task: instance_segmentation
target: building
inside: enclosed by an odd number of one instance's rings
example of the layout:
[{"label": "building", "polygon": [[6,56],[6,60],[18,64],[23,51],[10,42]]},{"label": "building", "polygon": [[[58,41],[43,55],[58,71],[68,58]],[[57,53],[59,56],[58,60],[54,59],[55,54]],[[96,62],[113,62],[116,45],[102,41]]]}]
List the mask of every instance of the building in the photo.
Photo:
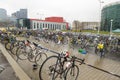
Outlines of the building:
[{"label": "building", "polygon": [[77,30],[75,31],[82,30],[97,30],[98,27],[100,23],[98,22],[83,22],[75,21],[73,22],[73,26],[72,30]]},{"label": "building", "polygon": [[46,29],[51,30],[65,30],[69,28],[68,25],[68,23],[64,21],[63,17],[49,17],[45,18],[45,20],[33,19],[22,18],[17,20],[18,25],[16,26],[20,29],[24,29],[37,30],[42,30]]},{"label": "building", "polygon": [[83,30],[97,30],[97,28],[98,28],[100,23],[98,22],[82,22],[81,25]]},{"label": "building", "polygon": [[5,21],[7,18],[7,11],[5,9],[1,8],[0,9],[0,21]]},{"label": "building", "polygon": [[72,24],[72,30],[77,31],[82,30],[81,22],[77,21],[79,20],[74,20]]},{"label": "building", "polygon": [[106,31],[110,31],[110,27],[112,26],[112,30],[120,29],[120,1],[118,2],[112,3],[107,5],[103,7],[101,15],[101,30]]},{"label": "building", "polygon": [[20,11],[18,11],[12,14],[12,17],[19,19],[22,18],[27,18],[28,16],[28,14],[27,9],[20,9]]}]

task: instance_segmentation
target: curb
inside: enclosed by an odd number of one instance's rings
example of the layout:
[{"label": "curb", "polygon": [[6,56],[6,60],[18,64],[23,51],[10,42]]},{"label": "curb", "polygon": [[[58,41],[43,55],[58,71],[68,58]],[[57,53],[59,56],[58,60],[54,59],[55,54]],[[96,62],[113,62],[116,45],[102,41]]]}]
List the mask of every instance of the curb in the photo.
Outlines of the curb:
[{"label": "curb", "polygon": [[8,61],[16,74],[17,77],[21,80],[32,80],[30,78],[23,70],[18,64],[11,56],[6,50],[0,42],[0,48],[2,52],[2,53]]}]

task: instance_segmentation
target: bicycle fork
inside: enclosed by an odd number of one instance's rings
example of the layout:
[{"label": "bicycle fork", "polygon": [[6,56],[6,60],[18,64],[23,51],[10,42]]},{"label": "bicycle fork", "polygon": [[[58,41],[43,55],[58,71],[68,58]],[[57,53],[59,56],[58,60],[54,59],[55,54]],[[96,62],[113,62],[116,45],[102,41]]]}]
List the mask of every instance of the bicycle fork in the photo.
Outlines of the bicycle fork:
[{"label": "bicycle fork", "polygon": [[61,59],[59,60],[57,60],[56,64],[51,66],[49,66],[49,71],[50,71],[49,75],[51,76],[51,80],[55,80],[59,75],[60,80],[61,79],[63,78],[63,80],[64,80],[64,76],[62,78],[62,76],[64,72],[64,70],[62,66],[64,64],[61,63]]}]

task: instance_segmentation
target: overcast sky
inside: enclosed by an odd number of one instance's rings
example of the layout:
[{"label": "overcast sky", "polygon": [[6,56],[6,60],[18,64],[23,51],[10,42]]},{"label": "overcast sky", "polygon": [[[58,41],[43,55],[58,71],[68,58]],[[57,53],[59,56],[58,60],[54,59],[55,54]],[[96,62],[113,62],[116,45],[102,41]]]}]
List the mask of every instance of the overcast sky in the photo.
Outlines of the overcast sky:
[{"label": "overcast sky", "polygon": [[[69,22],[71,22],[75,20],[84,21],[99,21],[100,17],[100,4],[99,0],[0,0],[0,8],[3,8],[7,10],[7,14],[10,15],[12,15],[10,14],[17,11],[21,8],[27,8],[28,10],[28,17],[31,18],[40,18],[44,19],[44,17],[55,16],[65,17],[64,18],[65,20]],[[112,2],[120,1],[120,0],[100,0],[105,2],[103,4],[102,2],[102,7],[107,4],[111,3]]]}]

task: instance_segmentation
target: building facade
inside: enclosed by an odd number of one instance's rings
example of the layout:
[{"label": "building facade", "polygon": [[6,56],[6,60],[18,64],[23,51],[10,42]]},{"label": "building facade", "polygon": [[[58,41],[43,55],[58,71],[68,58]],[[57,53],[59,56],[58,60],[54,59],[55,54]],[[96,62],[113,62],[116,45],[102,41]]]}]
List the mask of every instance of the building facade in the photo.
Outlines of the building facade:
[{"label": "building facade", "polygon": [[25,19],[22,18],[17,20],[18,26],[16,26],[20,29],[24,29],[37,30],[45,30],[43,29],[51,30],[64,30],[68,29],[68,24],[66,21],[65,23],[62,17],[47,17],[49,18],[45,18],[45,20],[34,19],[30,19],[24,18]]},{"label": "building facade", "polygon": [[83,22],[81,23],[82,29],[87,30],[97,30],[97,29],[99,26],[100,22]]},{"label": "building facade", "polygon": [[7,18],[7,11],[5,9],[1,8],[0,9],[0,21],[5,21]]},{"label": "building facade", "polygon": [[103,7],[101,15],[101,30],[106,31],[110,31],[110,27],[112,26],[112,30],[120,29],[120,1],[118,2],[112,3],[107,5]]},{"label": "building facade", "polygon": [[74,21],[73,24],[72,30],[77,30],[75,31],[80,30],[97,30],[97,28],[98,28],[100,23],[98,22],[84,22]]},{"label": "building facade", "polygon": [[22,18],[27,18],[28,16],[28,14],[27,9],[20,9],[20,10],[12,14],[12,17],[19,19]]},{"label": "building facade", "polygon": [[72,30],[77,31],[82,30],[83,29],[81,25],[81,22],[77,20],[74,20],[72,24]]}]

